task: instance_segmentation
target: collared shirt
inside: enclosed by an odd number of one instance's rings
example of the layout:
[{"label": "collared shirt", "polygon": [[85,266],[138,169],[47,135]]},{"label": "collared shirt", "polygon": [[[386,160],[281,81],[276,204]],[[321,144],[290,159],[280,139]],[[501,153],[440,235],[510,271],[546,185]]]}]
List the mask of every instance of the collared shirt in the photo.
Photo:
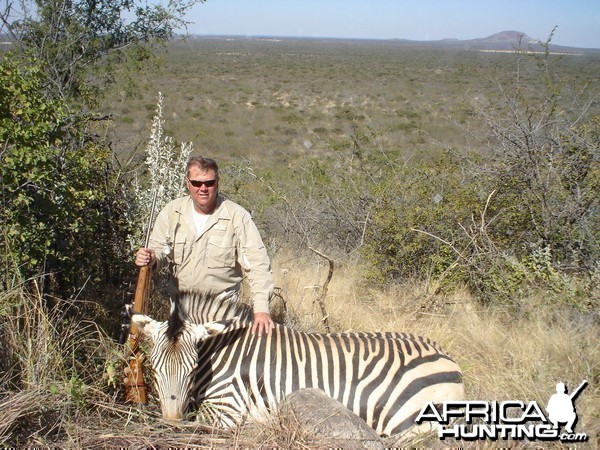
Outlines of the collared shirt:
[{"label": "collared shirt", "polygon": [[269,257],[258,230],[249,212],[237,204],[219,194],[215,211],[209,217],[201,234],[197,235],[193,217],[193,203],[190,195],[173,200],[164,207],[158,216],[150,237],[149,247],[155,251],[157,259],[157,271],[169,264],[180,290],[195,290],[218,293],[228,290],[239,290],[243,277],[247,276],[251,289],[254,312],[269,312],[269,302],[274,286]]}]

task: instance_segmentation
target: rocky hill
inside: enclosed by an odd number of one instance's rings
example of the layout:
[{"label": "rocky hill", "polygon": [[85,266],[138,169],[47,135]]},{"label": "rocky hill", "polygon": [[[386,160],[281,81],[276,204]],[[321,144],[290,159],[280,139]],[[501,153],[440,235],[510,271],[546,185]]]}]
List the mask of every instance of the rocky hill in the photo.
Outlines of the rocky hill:
[{"label": "rocky hill", "polygon": [[[485,51],[513,51],[518,48],[531,51],[545,51],[544,46],[545,42],[533,38],[522,32],[516,31],[503,31],[484,38],[469,39],[465,40],[455,39],[446,39],[430,41],[397,40],[404,43],[431,47],[438,47]],[[600,54],[600,49],[588,49],[556,45],[551,43],[548,50],[554,53],[578,54],[591,53]]]}]

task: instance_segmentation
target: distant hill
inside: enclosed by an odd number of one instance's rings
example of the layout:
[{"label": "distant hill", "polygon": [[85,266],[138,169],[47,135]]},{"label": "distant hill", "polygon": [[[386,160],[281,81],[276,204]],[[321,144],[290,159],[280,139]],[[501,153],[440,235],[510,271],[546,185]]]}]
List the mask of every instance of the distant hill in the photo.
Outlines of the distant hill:
[{"label": "distant hill", "polygon": [[[485,51],[513,51],[520,48],[521,49],[531,51],[544,51],[544,43],[537,39],[532,38],[523,32],[515,31],[503,31],[484,38],[480,38],[464,40],[454,39],[446,39],[431,41],[396,40],[398,41],[431,47],[438,47]],[[548,49],[551,53],[582,54],[593,53],[600,54],[600,49],[579,48],[575,47],[561,46],[550,43]]]}]

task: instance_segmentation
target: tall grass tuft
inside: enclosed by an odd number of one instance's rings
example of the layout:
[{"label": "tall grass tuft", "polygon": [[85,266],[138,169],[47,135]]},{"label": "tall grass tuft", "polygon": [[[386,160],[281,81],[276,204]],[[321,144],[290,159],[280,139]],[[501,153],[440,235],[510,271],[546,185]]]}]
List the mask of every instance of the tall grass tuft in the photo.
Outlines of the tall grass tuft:
[{"label": "tall grass tuft", "polygon": [[39,292],[30,292],[19,287],[0,293],[1,316],[0,323],[4,338],[0,343],[2,358],[2,375],[0,379],[0,444],[19,447],[34,440],[52,442],[68,433],[74,419],[94,405],[113,401],[118,392],[107,382],[115,382],[109,378],[114,372],[110,366],[118,365],[118,354],[114,345],[91,319],[82,317],[92,311],[94,306],[87,302],[66,301],[42,296]]}]

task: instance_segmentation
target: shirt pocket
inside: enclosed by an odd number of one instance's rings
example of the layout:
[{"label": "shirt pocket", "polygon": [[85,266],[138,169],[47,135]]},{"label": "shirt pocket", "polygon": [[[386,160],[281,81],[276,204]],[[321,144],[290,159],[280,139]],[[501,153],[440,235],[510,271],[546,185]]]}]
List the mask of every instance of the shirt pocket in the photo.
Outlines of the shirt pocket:
[{"label": "shirt pocket", "polygon": [[207,250],[207,259],[206,263],[208,268],[231,268],[235,266],[236,262],[236,247],[226,240],[221,237],[211,236],[208,241]]},{"label": "shirt pocket", "polygon": [[176,239],[173,245],[172,262],[177,265],[181,265],[188,254],[188,250],[186,246],[186,239]]}]

